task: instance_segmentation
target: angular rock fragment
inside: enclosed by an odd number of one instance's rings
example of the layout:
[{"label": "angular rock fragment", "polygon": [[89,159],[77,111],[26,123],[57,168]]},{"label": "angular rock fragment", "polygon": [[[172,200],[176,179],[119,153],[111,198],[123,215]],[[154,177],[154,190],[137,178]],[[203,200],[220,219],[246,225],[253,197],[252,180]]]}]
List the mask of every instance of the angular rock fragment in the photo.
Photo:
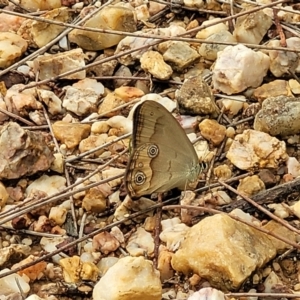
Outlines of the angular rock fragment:
[{"label": "angular rock fragment", "polygon": [[[110,5],[105,7],[93,16],[86,22],[84,26],[89,27],[101,29],[106,29],[127,32],[132,32],[136,31],[136,22],[134,13],[133,9],[128,8],[115,5]],[[71,42],[76,43],[80,47],[87,50],[91,50],[96,51],[108,48],[116,45],[125,37],[122,35],[111,34],[105,33],[88,31],[79,29],[75,29],[69,34],[69,38]]]},{"label": "angular rock fragment", "polygon": [[19,60],[19,59],[27,49],[28,45],[26,41],[18,35],[14,33],[8,32],[0,32],[0,69],[3,69],[8,67],[14,63]]},{"label": "angular rock fragment", "polygon": [[[58,36],[66,27],[34,20],[27,19],[18,30],[18,34],[23,38],[28,41],[29,45],[33,47],[40,48],[46,45]],[[40,16],[46,19],[51,20],[67,23],[71,21],[72,16],[71,12],[68,8],[64,7],[65,8],[58,8],[50,11]]]},{"label": "angular rock fragment", "polygon": [[284,136],[296,134],[299,134],[300,130],[300,98],[282,96],[276,97],[271,97],[265,100],[262,105],[262,109],[258,112],[255,118],[254,125],[254,129],[257,130],[262,131],[274,136],[279,135]]},{"label": "angular rock fragment", "polygon": [[193,76],[195,77],[188,78],[183,84],[180,89],[175,92],[175,97],[178,102],[180,108],[186,112],[190,114],[203,115],[207,114],[211,115],[216,116],[219,110],[215,103],[213,94],[210,88],[204,80],[199,76]]},{"label": "angular rock fragment", "polygon": [[121,259],[110,268],[95,286],[93,292],[93,299],[110,300],[136,300],[140,299],[147,300],[161,300],[162,290],[161,284],[159,276],[159,272],[154,269],[152,262],[151,262],[143,257],[128,257],[121,258]]},{"label": "angular rock fragment", "polygon": [[24,129],[16,123],[10,122],[1,129],[0,136],[0,179],[14,179],[19,178],[25,175],[28,176],[40,171],[48,170],[54,158],[52,152],[48,147],[43,136],[37,132],[34,132]]},{"label": "angular rock fragment", "polygon": [[268,56],[261,52],[250,49],[241,44],[234,46],[229,46],[219,53],[213,69],[212,81],[215,89],[219,90],[229,95],[243,91],[249,87],[256,87],[260,85],[269,68],[270,60]]},{"label": "angular rock fragment", "polygon": [[243,282],[257,267],[261,267],[276,255],[276,249],[268,238],[267,235],[244,224],[234,220],[228,216],[219,214],[206,218],[190,229],[180,247],[173,257],[171,262],[174,269],[178,272],[182,272],[188,274],[192,272],[197,274],[201,277],[207,279],[213,287],[231,291],[239,287]]},{"label": "angular rock fragment", "polygon": [[288,156],[286,152],[286,146],[284,141],[281,141],[274,137],[272,137],[266,133],[254,130],[245,130],[242,134],[238,134],[235,138],[228,151],[226,156],[234,165],[240,169],[245,170],[252,170],[258,168],[277,168],[281,162],[287,161]]},{"label": "angular rock fragment", "polygon": [[[80,68],[85,66],[84,54],[81,48],[76,49],[52,55],[44,55],[37,57],[34,61],[34,72],[39,74],[39,79],[43,80],[55,77],[61,74],[75,69]],[[64,77],[66,79],[84,79],[87,71],[83,70]]]}]

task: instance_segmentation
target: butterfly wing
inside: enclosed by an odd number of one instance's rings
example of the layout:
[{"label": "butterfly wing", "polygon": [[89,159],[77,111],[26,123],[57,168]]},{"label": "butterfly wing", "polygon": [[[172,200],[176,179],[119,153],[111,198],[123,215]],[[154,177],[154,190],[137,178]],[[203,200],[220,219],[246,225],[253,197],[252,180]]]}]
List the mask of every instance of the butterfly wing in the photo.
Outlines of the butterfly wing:
[{"label": "butterfly wing", "polygon": [[127,167],[125,178],[125,185],[129,194],[132,198],[136,198],[146,194],[150,194],[154,192],[163,192],[176,187],[183,189],[190,183],[196,180],[200,171],[200,168],[197,156],[193,146],[187,137],[184,131],[177,121],[163,106],[156,102],[152,101],[145,101],[137,107],[134,113],[134,120],[132,144],[133,148],[133,152]]}]

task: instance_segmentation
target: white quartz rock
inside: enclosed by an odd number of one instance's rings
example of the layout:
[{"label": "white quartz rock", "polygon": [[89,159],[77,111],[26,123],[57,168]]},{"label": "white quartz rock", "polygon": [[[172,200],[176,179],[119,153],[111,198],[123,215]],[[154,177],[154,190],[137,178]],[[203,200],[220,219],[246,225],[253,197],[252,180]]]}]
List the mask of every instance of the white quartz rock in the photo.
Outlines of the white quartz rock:
[{"label": "white quartz rock", "polygon": [[93,300],[131,300],[135,299],[152,300],[161,300],[162,293],[162,289],[158,271],[154,269],[152,262],[148,261],[143,257],[129,257],[129,256],[120,259],[110,268],[95,286],[93,292]]},{"label": "white quartz rock", "polygon": [[249,170],[257,168],[277,168],[280,163],[284,161],[288,158],[286,151],[286,146],[284,141],[281,141],[274,137],[273,137],[266,133],[258,131],[252,130],[245,130],[243,134],[239,134],[236,136],[227,153],[227,157],[234,165],[240,169],[245,170]]},{"label": "white quartz rock", "polygon": [[269,68],[270,60],[268,56],[259,51],[254,51],[241,44],[234,46],[229,46],[219,53],[213,69],[212,81],[215,89],[222,91],[223,93],[230,94],[238,93],[250,87],[256,87],[260,85]]},{"label": "white quartz rock", "polygon": [[[14,293],[18,293],[21,291],[20,290],[17,283],[18,282],[22,290],[22,291],[25,295],[30,291],[30,287],[29,285],[20,275],[16,274],[11,274],[0,279],[0,287],[1,295],[9,295]],[[11,271],[7,268],[0,270],[0,274],[7,273],[5,272]]]},{"label": "white quartz rock", "polygon": [[56,175],[52,176],[44,175],[34,181],[27,187],[26,192],[27,196],[28,196],[32,193],[37,190],[45,192],[48,196],[50,196],[56,193],[65,188],[66,183],[66,179],[64,177]]}]

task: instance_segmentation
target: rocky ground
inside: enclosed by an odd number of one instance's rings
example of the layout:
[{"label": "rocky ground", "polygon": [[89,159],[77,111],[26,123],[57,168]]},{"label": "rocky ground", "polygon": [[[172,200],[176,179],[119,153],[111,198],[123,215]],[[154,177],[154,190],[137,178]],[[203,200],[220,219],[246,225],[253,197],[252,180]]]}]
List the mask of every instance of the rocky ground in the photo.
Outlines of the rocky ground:
[{"label": "rocky ground", "polygon": [[[298,76],[300,69],[300,3],[287,0],[226,1],[216,0],[151,1],[145,0],[95,2],[74,0],[64,1],[0,0],[0,282],[0,300],[77,299],[111,300],[216,299],[300,298],[300,266],[298,260],[300,225],[300,152],[300,82]],[[164,115],[167,120],[172,113],[193,143],[201,168],[195,189],[183,191],[164,189],[164,193],[146,195],[134,200],[127,194],[123,179],[130,155],[136,151],[129,143],[135,121],[134,109],[145,100],[157,101],[168,110]],[[185,145],[177,141],[183,133],[174,134],[167,122],[162,128],[172,135],[167,144],[180,161],[189,162],[192,155],[180,154]],[[168,159],[171,153],[162,151],[164,139],[160,137],[155,140],[162,156]],[[167,175],[158,179],[162,186],[169,186]]]}]

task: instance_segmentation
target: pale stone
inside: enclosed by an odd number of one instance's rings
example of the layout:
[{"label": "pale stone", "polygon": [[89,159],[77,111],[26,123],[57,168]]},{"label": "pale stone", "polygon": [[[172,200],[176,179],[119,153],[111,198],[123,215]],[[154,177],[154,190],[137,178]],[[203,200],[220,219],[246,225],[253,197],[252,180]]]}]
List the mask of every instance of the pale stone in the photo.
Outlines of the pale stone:
[{"label": "pale stone", "polygon": [[292,93],[297,95],[300,94],[300,84],[297,80],[293,79],[291,79],[287,82],[289,83],[290,90],[291,88]]},{"label": "pale stone", "polygon": [[69,50],[69,46],[68,41],[66,36],[63,36],[59,41],[59,47],[66,51]]},{"label": "pale stone", "polygon": [[255,117],[253,128],[256,130],[262,131],[274,136],[277,135],[285,136],[289,135],[298,134],[300,130],[300,98],[282,96],[272,97],[265,100],[262,105],[262,108]]},{"label": "pale stone", "polygon": [[[134,12],[133,10],[125,7],[121,7],[116,5],[108,5],[101,10],[89,19],[83,26],[95,28],[114,30],[126,32],[134,32],[136,29],[136,22]],[[96,51],[111,47],[117,45],[125,36],[112,34],[88,31],[79,29],[75,29],[69,33],[69,38],[72,43],[76,43],[80,47],[87,50],[92,50]]]},{"label": "pale stone", "polygon": [[246,102],[246,98],[243,96],[239,96],[240,99],[244,99],[245,101],[240,101],[232,99],[222,99],[223,109],[224,107],[224,112],[229,114],[230,116],[234,116],[238,114],[242,109],[243,107],[245,102]]},{"label": "pale stone", "polygon": [[93,123],[91,127],[91,133],[95,134],[99,134],[106,133],[108,132],[110,127],[107,123],[106,121],[97,121]]},{"label": "pale stone", "polygon": [[[44,251],[48,252],[49,253],[54,251],[57,250],[57,245],[62,243],[66,243],[67,242],[66,238],[68,238],[65,236],[57,236],[53,238],[42,237],[40,241],[40,245]],[[54,263],[59,263],[60,258],[61,260],[61,255],[59,254],[52,256],[52,258],[51,258]]]},{"label": "pale stone", "polygon": [[189,296],[187,300],[226,300],[227,298],[222,291],[215,289],[211,287],[205,287],[207,288],[203,288]]},{"label": "pale stone", "polygon": [[105,91],[104,85],[100,82],[97,81],[97,80],[89,78],[86,78],[82,80],[77,81],[71,86],[79,90],[91,90],[95,92],[99,97],[103,95]]},{"label": "pale stone", "polygon": [[151,16],[155,15],[166,7],[166,6],[167,5],[163,4],[153,1],[148,1],[149,11],[149,12]]},{"label": "pale stone", "polygon": [[63,154],[59,153],[53,153],[54,159],[50,167],[51,170],[61,174],[64,172],[64,159]]},{"label": "pale stone", "polygon": [[78,89],[69,86],[65,88],[66,92],[65,96],[63,100],[63,107],[79,116],[85,116],[93,112],[97,112],[97,107],[96,105],[98,101],[98,96],[93,90],[89,89]]},{"label": "pale stone", "polygon": [[[140,199],[133,201],[128,195],[123,202],[119,205],[115,211],[114,216],[114,220],[116,221],[121,220],[132,212],[134,211],[135,212],[144,210],[154,205],[155,205],[156,202],[149,199],[141,197]],[[147,216],[151,216],[153,215],[153,211],[149,211],[149,212],[144,214],[142,218],[137,217],[137,220],[144,221],[144,220]],[[127,224],[131,224],[130,220],[124,223]]]},{"label": "pale stone", "polygon": [[272,81],[262,85],[254,90],[253,95],[261,104],[265,99],[273,97],[284,96],[291,97],[293,96],[287,81],[283,80],[276,80]]},{"label": "pale stone", "polygon": [[192,272],[207,280],[215,287],[224,290],[233,290],[238,288],[252,273],[256,269],[262,266],[276,256],[276,249],[268,238],[267,235],[240,222],[236,221],[224,214],[218,214],[204,219],[190,229],[181,245],[180,249],[175,253],[172,259],[172,267],[178,272],[182,272],[185,274]]},{"label": "pale stone", "polygon": [[195,150],[197,154],[197,156],[200,162],[208,163],[212,160],[215,155],[214,151],[209,151],[209,146],[207,141],[205,140],[199,140],[201,141],[197,141],[194,145]]},{"label": "pale stone", "polygon": [[119,97],[127,103],[128,102],[134,99],[144,96],[144,92],[137,88],[129,86],[121,86],[123,87],[116,88],[114,92],[115,93],[117,97]]},{"label": "pale stone", "polygon": [[67,123],[63,121],[58,121],[53,124],[53,131],[56,138],[57,139],[63,143],[70,149],[74,148],[75,147],[79,144],[81,140],[85,138],[89,135],[91,126],[88,124],[71,123]]},{"label": "pale stone", "polygon": [[261,191],[265,190],[265,186],[262,180],[261,181],[257,175],[252,175],[254,176],[249,176],[240,180],[239,184],[237,188],[238,192],[242,194],[243,195],[250,197],[260,192]]},{"label": "pale stone", "polygon": [[112,128],[117,129],[114,131],[114,135],[119,136],[121,136],[128,133],[131,133],[132,131],[133,124],[131,120],[122,116],[114,116],[112,117],[106,121],[108,125]]},{"label": "pale stone", "polygon": [[[84,54],[81,48],[72,50],[68,51],[51,55],[44,55],[37,57],[34,61],[34,73],[39,75],[39,79],[42,80],[48,79],[54,77],[56,77],[61,74],[75,69],[85,67]],[[86,75],[86,70],[80,71],[67,76],[63,78],[71,80],[76,79],[84,79]]]},{"label": "pale stone", "polygon": [[159,52],[153,51],[147,51],[142,55],[140,59],[141,67],[144,71],[148,72],[156,78],[163,80],[166,80],[170,78],[173,72],[171,67],[169,65],[165,63],[163,57]]},{"label": "pale stone", "polygon": [[[272,18],[264,13],[262,10],[244,15],[237,18],[233,35],[239,43],[259,44],[269,29],[272,25]],[[254,8],[250,6],[241,11],[245,11]]]},{"label": "pale stone", "polygon": [[[115,54],[119,54],[119,53],[124,51],[124,49],[128,50],[146,46],[154,41],[152,38],[148,38],[148,34],[152,34],[164,36],[175,36],[184,34],[187,31],[183,27],[175,24],[171,24],[171,25],[165,28],[156,28],[143,31],[139,31],[135,32],[135,33],[146,37],[141,37],[129,36],[125,37],[122,41],[120,41],[116,49]],[[134,64],[136,60],[140,59],[143,53],[149,50],[145,47],[144,49],[135,51],[129,54],[123,55],[117,60],[122,64],[127,66]]]},{"label": "pale stone", "polygon": [[2,209],[5,205],[9,197],[9,195],[3,183],[1,181],[0,183],[0,208]]},{"label": "pale stone", "polygon": [[273,212],[273,214],[282,219],[289,217],[289,212],[288,208],[283,205],[279,203],[270,203],[272,204],[268,204],[268,206]]},{"label": "pale stone", "polygon": [[199,124],[199,128],[202,136],[212,143],[213,145],[217,146],[221,144],[225,137],[226,133],[226,127],[222,125],[220,125],[217,121],[210,119],[205,119]]},{"label": "pale stone", "polygon": [[107,94],[103,101],[99,107],[98,112],[101,115],[105,114],[105,116],[110,117],[121,114],[120,113],[120,111],[115,109],[115,108],[120,106],[144,95],[144,91],[134,87],[125,86],[117,88],[116,88],[114,92]]},{"label": "pale stone", "polygon": [[[297,234],[294,232],[290,230],[281,224],[273,220],[272,220],[267,223],[267,224],[263,226],[263,228],[279,236],[283,237],[293,243],[297,243]],[[288,249],[292,248],[292,246],[276,238],[269,235],[269,238],[278,252],[282,252]]]},{"label": "pale stone", "polygon": [[181,87],[175,93],[175,97],[178,102],[179,106],[187,113],[205,115],[207,114],[215,116],[219,110],[215,103],[213,94],[210,88],[206,82],[199,76],[197,76],[186,79]]},{"label": "pale stone", "polygon": [[[215,205],[213,206],[217,205],[219,206],[231,203],[233,201],[227,193],[221,190],[217,190],[215,191],[209,192],[204,195],[203,197],[199,198],[197,198],[195,204],[193,205],[198,205],[202,206],[208,204]],[[202,213],[198,213],[199,216]],[[182,201],[181,204],[183,204]],[[190,222],[191,224],[193,223],[191,222]]]},{"label": "pale stone", "polygon": [[[9,116],[7,114],[0,112],[0,124],[2,124],[6,121],[9,120]],[[3,110],[7,110],[7,107],[3,97],[0,92],[0,108],[5,109]]]},{"label": "pale stone", "polygon": [[37,110],[35,111],[30,111],[28,114],[29,119],[33,121],[34,124],[35,122],[35,124],[40,126],[41,125],[45,125],[47,122],[45,118],[45,116],[43,112],[41,111],[37,111]]},{"label": "pale stone", "polygon": [[116,88],[126,85],[130,84],[131,80],[129,79],[121,79],[123,77],[132,77],[132,73],[129,67],[125,66],[126,65],[121,65],[116,71],[114,74],[117,78],[117,76],[121,78],[113,80],[114,84],[115,89]]},{"label": "pale stone", "polygon": [[160,277],[162,282],[163,282],[172,278],[173,277],[175,272],[174,271],[171,266],[171,258],[172,260],[173,253],[166,250],[163,250],[159,252],[157,267],[157,268],[160,273]]},{"label": "pale stone", "polygon": [[103,257],[97,264],[97,266],[99,270],[99,275],[102,277],[119,259],[120,258],[114,257]]},{"label": "pale stone", "polygon": [[93,299],[95,300],[99,299],[104,300],[137,300],[141,299],[146,300],[161,300],[162,293],[162,289],[158,271],[155,270],[151,262],[142,257],[125,257],[118,260],[118,262],[111,267],[94,287],[93,294]]},{"label": "pale stone", "polygon": [[[23,293],[26,295],[28,294],[30,290],[30,286],[29,285],[20,275],[16,274],[11,274],[0,279],[0,285],[1,295],[5,295],[7,296],[14,293],[20,293],[20,289],[18,285],[19,284],[21,288]],[[0,275],[9,271],[11,270],[7,268],[0,270]]]},{"label": "pale stone", "polygon": [[179,41],[175,41],[170,43],[169,42],[165,42],[169,44],[168,45],[167,50],[162,53],[164,61],[171,65],[174,70],[180,72],[184,70],[196,62],[200,57],[200,56],[197,51],[190,46],[189,43]]},{"label": "pale stone", "polygon": [[236,132],[234,128],[230,126],[231,127],[227,127],[226,130],[226,137],[231,138],[231,139],[234,138],[234,137],[236,133]]},{"label": "pale stone", "polygon": [[228,31],[228,27],[227,25],[223,23],[219,23],[214,25],[209,25],[212,24],[213,24],[219,21],[221,21],[221,18],[212,18],[214,19],[207,20],[202,23],[202,26],[206,26],[208,27],[201,30],[197,33],[196,38],[201,39],[206,39],[213,34],[224,31]]},{"label": "pale stone", "polygon": [[40,97],[41,100],[45,103],[48,108],[48,112],[53,115],[56,115],[61,113],[62,111],[62,101],[51,91],[41,89],[37,89],[37,92]]},{"label": "pale stone", "polygon": [[14,33],[8,32],[0,32],[0,50],[1,48],[0,57],[0,68],[4,69],[10,66],[17,61],[18,61],[23,54],[27,49],[28,45],[26,41],[21,37],[18,35]]},{"label": "pale stone", "polygon": [[[285,285],[274,271],[272,271],[268,276],[263,283],[264,287],[264,293],[266,293],[270,294],[279,289],[283,289],[285,286]],[[277,271],[281,271],[279,266],[279,270]]]},{"label": "pale stone", "polygon": [[[23,22],[17,33],[23,38],[28,41],[28,42],[31,47],[40,48],[46,45],[58,36],[65,28],[64,26],[60,26],[44,22],[32,20],[29,19]],[[63,22],[68,23],[72,18],[72,12],[66,7],[61,8],[57,8],[39,16],[49,20],[53,20],[59,22]]]},{"label": "pale stone", "polygon": [[34,174],[40,171],[48,170],[54,158],[51,151],[47,145],[44,136],[39,133],[23,129],[21,126],[14,122],[11,122],[4,126],[0,132],[0,179],[13,179]]},{"label": "pale stone", "polygon": [[[284,75],[289,75],[290,71],[298,73],[300,64],[299,57],[296,53],[288,51],[268,50],[264,51],[269,54],[270,60],[270,70],[275,77],[280,77]],[[300,45],[300,37],[291,37],[286,40],[287,47],[294,50],[299,49]],[[271,48],[274,47],[280,47],[281,45],[279,40],[270,40],[266,45]]]},{"label": "pale stone", "polygon": [[41,298],[35,294],[33,294],[31,295],[24,300],[43,300],[45,299]]},{"label": "pale stone", "polygon": [[204,4],[205,5],[203,0],[183,0],[184,6],[186,6],[192,8],[204,8]]},{"label": "pale stone", "polygon": [[180,224],[175,224],[164,229],[162,231],[160,234],[160,238],[165,244],[166,242],[167,249],[170,251],[176,251],[180,246],[184,240],[189,230],[188,226],[182,223],[178,223]]},{"label": "pale stone", "polygon": [[228,151],[226,156],[234,165],[240,169],[245,170],[251,170],[257,168],[277,168],[281,162],[285,161],[288,157],[286,153],[286,147],[284,142],[277,139],[278,138],[272,137],[266,133],[254,130],[245,130],[242,134],[238,134],[235,138]]},{"label": "pale stone", "polygon": [[50,196],[57,193],[62,190],[66,187],[66,180],[63,176],[53,175],[55,176],[42,175],[42,176],[34,181],[26,188],[26,192],[27,196],[28,196],[38,190],[39,191],[45,192],[48,196]]},{"label": "pale stone", "polygon": [[241,44],[234,46],[228,46],[222,51],[218,53],[218,56],[213,69],[212,81],[215,89],[219,90],[227,94],[231,94],[238,93],[245,90],[246,88],[259,86],[262,82],[264,77],[267,73],[270,64],[270,60],[268,56],[261,52],[250,49]]},{"label": "pale stone", "polygon": [[50,208],[49,217],[49,219],[54,221],[57,225],[63,225],[65,223],[67,215],[67,210],[65,208],[57,206]]},{"label": "pale stone", "polygon": [[130,237],[127,244],[126,249],[131,256],[144,256],[145,254],[149,257],[153,256],[154,248],[154,240],[151,234],[144,229],[140,227],[138,227],[136,231]]},{"label": "pale stone", "polygon": [[[207,43],[202,43],[198,51],[201,56],[206,59],[211,61],[215,61],[217,58],[217,53],[223,50],[228,46],[226,45],[219,44],[211,43],[213,44]],[[218,32],[211,35],[204,40],[209,41],[236,43],[236,40],[230,32],[226,30],[220,32]]]},{"label": "pale stone", "polygon": [[228,215],[236,217],[242,220],[257,226],[261,226],[261,222],[256,218],[248,213],[246,213],[242,210],[238,208],[234,209]]},{"label": "pale stone", "polygon": [[20,6],[33,12],[36,11],[40,10],[41,11],[50,10],[52,9],[61,7],[61,0],[49,0],[45,1],[31,0],[20,0],[19,2]]},{"label": "pale stone", "polygon": [[[231,203],[233,201],[231,197],[227,194],[227,192],[221,190],[219,191],[215,191],[211,193],[211,195],[210,200],[214,200],[212,201],[213,203],[211,204],[215,204],[219,206]],[[210,202],[208,201],[207,201],[208,203]]]},{"label": "pale stone", "polygon": [[299,176],[300,176],[300,164],[298,160],[294,157],[289,157],[286,164],[287,166],[287,173],[292,175],[295,178]]},{"label": "pale stone", "polygon": [[290,207],[290,208],[296,216],[300,219],[300,201],[297,201],[296,203],[291,206]]},{"label": "pale stone", "polygon": [[118,228],[120,227],[115,226],[111,229],[111,233],[120,243],[120,244],[124,245],[125,241],[125,238],[123,232]]},{"label": "pale stone", "polygon": [[17,31],[25,20],[27,19],[19,16],[10,15],[5,13],[1,13],[0,16],[0,32],[17,32]]},{"label": "pale stone", "polygon": [[[107,134],[101,134],[99,135],[91,135],[81,141],[78,148],[81,154],[82,153],[83,153],[94,149],[105,144],[108,136]],[[103,148],[91,154],[90,157],[97,157],[101,155],[105,150],[104,148]]]},{"label": "pale stone", "polygon": [[31,88],[30,89],[26,89],[20,93],[20,89],[24,88],[26,86],[22,84],[16,84],[7,90],[4,100],[8,111],[24,117],[27,117],[29,112],[33,110],[41,109],[42,108],[41,104],[37,101],[36,97],[37,95],[35,89]]},{"label": "pale stone", "polygon": [[85,210],[89,212],[100,213],[106,210],[107,206],[107,200],[106,198],[98,187],[93,187],[88,190],[85,195],[82,201],[82,206]]},{"label": "pale stone", "polygon": [[229,179],[230,177],[231,179],[232,173],[231,169],[228,165],[222,164],[224,165],[220,165],[214,168],[213,171],[214,175],[219,179],[217,180],[222,180],[224,181]]},{"label": "pale stone", "polygon": [[[119,175],[123,174],[124,170],[125,169],[121,169],[110,167],[112,168],[107,169],[103,171],[102,172],[103,179],[105,179]],[[111,187],[115,187],[121,184],[123,179],[121,177],[110,181],[109,183]]]},{"label": "pale stone", "polygon": [[148,0],[144,0],[146,1],[140,1],[140,3],[133,4],[134,1],[131,1],[130,4],[134,7],[137,20],[148,21],[150,17],[150,13],[148,7]]}]

